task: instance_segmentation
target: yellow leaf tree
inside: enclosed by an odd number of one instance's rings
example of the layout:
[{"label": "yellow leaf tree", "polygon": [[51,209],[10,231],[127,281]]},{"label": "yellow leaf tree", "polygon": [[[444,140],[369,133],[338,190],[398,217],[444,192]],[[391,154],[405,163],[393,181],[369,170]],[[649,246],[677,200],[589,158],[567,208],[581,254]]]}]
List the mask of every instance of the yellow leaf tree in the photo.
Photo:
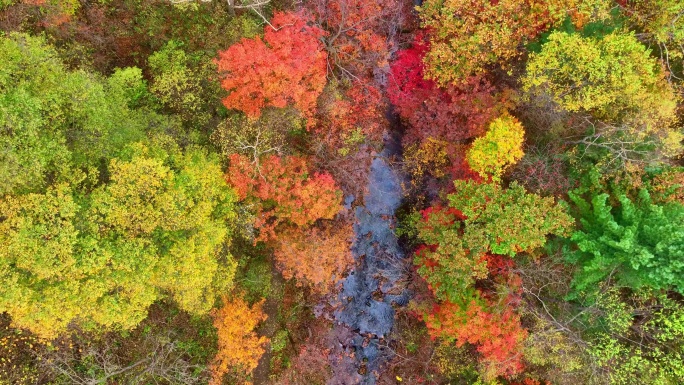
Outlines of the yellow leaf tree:
[{"label": "yellow leaf tree", "polygon": [[600,39],[557,31],[551,34],[539,53],[531,55],[527,65],[526,74],[522,80],[523,90],[530,100],[549,98],[561,110],[586,117],[590,122],[587,128],[591,135],[581,143],[587,146],[597,146],[608,150],[624,161],[643,159],[644,145],[655,148],[649,152],[670,157],[681,153],[684,134],[677,116],[677,104],[680,99],[675,89],[667,80],[661,64],[648,48],[640,42],[635,34],[616,31]]},{"label": "yellow leaf tree", "polygon": [[502,175],[506,168],[514,164],[524,156],[522,148],[524,139],[524,129],[522,125],[516,118],[509,115],[505,115],[496,119],[490,123],[488,131],[485,136],[476,139],[467,154],[467,159],[471,168],[484,178],[491,177],[493,181],[500,181]]},{"label": "yellow leaf tree", "polygon": [[532,0],[525,1],[514,0],[426,0],[419,9],[423,27],[430,30],[430,48],[425,57],[427,77],[444,86],[452,83],[459,84],[467,80],[469,76],[483,73],[488,66],[502,64],[517,57],[522,53],[521,46],[533,40],[548,28],[560,25],[569,16],[576,25],[582,25],[588,21],[606,17],[610,2],[603,0]]}]

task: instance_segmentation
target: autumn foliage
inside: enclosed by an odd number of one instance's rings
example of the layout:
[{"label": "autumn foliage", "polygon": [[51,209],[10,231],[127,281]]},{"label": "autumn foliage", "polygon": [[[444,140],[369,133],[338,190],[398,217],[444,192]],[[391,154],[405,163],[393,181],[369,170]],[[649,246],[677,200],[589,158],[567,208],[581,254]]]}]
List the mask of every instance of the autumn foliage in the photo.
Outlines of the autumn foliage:
[{"label": "autumn foliage", "polygon": [[397,58],[391,65],[391,77],[388,87],[388,96],[402,119],[409,125],[404,140],[407,143],[421,142],[431,138],[454,142],[464,141],[484,134],[488,123],[499,114],[502,98],[496,92],[495,88],[483,77],[469,77],[462,85],[451,85],[441,88],[433,81],[425,78],[424,56],[429,49],[429,44],[425,41],[424,34],[419,34],[411,47],[398,53]]},{"label": "autumn foliage", "polygon": [[281,157],[274,155],[262,158],[258,167],[247,157],[234,153],[230,158],[230,164],[226,176],[228,183],[234,186],[240,199],[252,203],[257,215],[255,226],[261,231],[258,240],[275,239],[274,229],[281,223],[288,223],[300,226],[309,226],[319,219],[332,219],[340,210],[341,193],[332,177],[326,173],[315,173],[311,176],[305,158],[291,156]]},{"label": "autumn foliage", "polygon": [[487,0],[444,1],[426,0],[421,9],[422,25],[431,30],[430,40],[431,46],[425,58],[427,65],[427,76],[441,84],[461,83],[470,76],[483,73],[488,65],[498,64],[517,57],[520,53],[519,48],[522,44],[526,44],[548,28],[559,24],[570,14],[578,24],[584,23],[596,13],[604,12],[606,7],[601,0],[532,0],[528,1],[510,0],[491,1]]},{"label": "autumn foliage", "polygon": [[323,30],[307,25],[307,18],[301,14],[276,12],[270,24],[264,27],[264,38],[256,37],[252,39],[245,39],[220,53],[217,61],[218,69],[224,75],[220,85],[230,93],[223,101],[227,108],[240,110],[250,117],[255,118],[259,117],[262,109],[268,105],[281,108],[291,104],[301,111],[304,116],[311,118],[315,112],[316,102],[326,83],[326,54],[319,39],[326,34]]},{"label": "autumn foliage", "polygon": [[350,152],[354,146],[366,142],[379,142],[386,127],[386,104],[380,89],[372,84],[360,82],[354,82],[350,87],[344,88],[333,85],[328,86],[319,103],[319,112],[320,116],[313,140],[323,146],[326,151],[339,151],[343,156]]},{"label": "autumn foliage", "polygon": [[212,375],[210,385],[220,385],[225,374],[229,373],[232,368],[237,366],[246,374],[251,373],[256,367],[260,358],[265,350],[265,346],[268,341],[267,337],[258,337],[254,331],[258,324],[266,319],[267,315],[263,312],[262,307],[264,300],[251,306],[240,297],[231,300],[224,296],[223,300],[224,304],[222,308],[213,311],[214,325],[217,329],[218,339],[218,351],[210,367]]},{"label": "autumn foliage", "polygon": [[[77,1],[71,0],[23,0],[22,3],[28,6],[35,6],[41,16],[40,23],[45,27],[57,27],[68,23],[73,20],[75,15],[79,9],[81,4]],[[1,5],[0,9],[3,8]]]},{"label": "autumn foliage", "polygon": [[374,1],[354,0],[307,0],[307,4],[311,9],[317,24],[329,32],[326,36],[326,48],[329,53],[330,67],[339,71],[343,78],[360,78],[364,79],[372,77],[372,70],[386,65],[389,58],[391,40],[388,35],[403,23],[404,4],[397,0],[378,0]]},{"label": "autumn foliage", "polygon": [[315,227],[304,231],[293,229],[286,230],[280,233],[278,239],[278,244],[274,252],[276,262],[286,279],[296,278],[298,283],[310,285],[316,291],[322,293],[330,292],[334,288],[334,284],[341,279],[344,272],[353,261],[350,250],[351,230],[350,226],[340,225],[342,226],[331,226],[321,229]]},{"label": "autumn foliage", "polygon": [[522,360],[522,344],[528,333],[522,328],[519,317],[510,307],[500,311],[472,300],[463,307],[446,301],[436,307],[426,318],[426,323],[431,336],[444,338],[448,340],[455,340],[458,346],[468,343],[477,346],[477,350],[482,356],[480,362],[484,367],[484,377],[494,378],[500,375],[510,376],[521,372],[524,367]]},{"label": "autumn foliage", "polygon": [[[545,244],[547,234],[565,234],[572,223],[571,219],[554,200],[528,193],[514,182],[507,190],[495,184],[459,180],[454,182],[454,193],[447,195],[448,207],[434,206],[422,211],[417,226],[418,238],[425,243],[416,250],[414,262],[418,267],[418,272],[426,281],[439,304],[425,314],[425,320],[431,336],[455,341],[459,346],[468,343],[474,345],[480,354],[483,376],[490,379],[503,375],[509,377],[523,371],[522,344],[527,334],[514,310],[520,298],[520,276],[511,272],[516,254],[531,251]],[[503,285],[507,294],[485,289],[493,285]]]},{"label": "autumn foliage", "polygon": [[0,0],[0,384],[125,384],[296,385],[329,384],[626,385],[684,385],[684,41],[684,0],[226,0]]},{"label": "autumn foliage", "polygon": [[433,175],[435,177],[440,178],[446,175],[447,168],[449,165],[448,152],[447,154],[448,143],[444,141],[429,138],[419,145],[410,145],[406,147],[404,154],[404,159],[405,167],[415,180],[427,174]]},{"label": "autumn foliage", "polygon": [[657,175],[652,182],[651,192],[655,201],[666,203],[667,202],[678,202],[684,205],[684,169],[680,168],[678,169],[668,170]]},{"label": "autumn foliage", "polygon": [[499,181],[504,171],[510,166],[514,164],[521,159],[524,154],[522,148],[524,140],[524,129],[521,123],[515,118],[509,115],[505,115],[496,119],[490,123],[489,128],[485,136],[476,139],[468,152],[467,159],[472,169],[479,173],[481,177],[485,178],[490,177],[495,181]]},{"label": "autumn foliage", "polygon": [[424,77],[425,67],[423,60],[424,56],[429,49],[429,44],[426,40],[426,36],[425,32],[418,32],[413,42],[409,48],[399,51],[396,56],[396,60],[391,63],[390,74],[390,78],[388,84],[388,96],[393,105],[397,108],[401,116],[409,116],[410,110],[418,108],[424,99],[432,93],[438,87],[434,81]]}]

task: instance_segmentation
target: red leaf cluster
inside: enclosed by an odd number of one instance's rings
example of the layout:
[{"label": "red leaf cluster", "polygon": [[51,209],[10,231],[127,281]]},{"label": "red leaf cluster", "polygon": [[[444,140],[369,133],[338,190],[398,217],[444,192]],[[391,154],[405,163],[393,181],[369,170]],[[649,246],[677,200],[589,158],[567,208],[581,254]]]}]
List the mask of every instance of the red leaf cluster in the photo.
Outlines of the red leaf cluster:
[{"label": "red leaf cluster", "polygon": [[226,176],[228,183],[234,186],[241,200],[250,200],[257,208],[257,217],[255,225],[260,231],[259,240],[275,239],[274,229],[281,223],[286,222],[299,226],[312,225],[317,219],[331,219],[341,210],[341,193],[331,175],[326,173],[309,174],[307,163],[304,158],[291,156],[281,157],[273,155],[262,158],[257,168],[245,155],[233,154],[230,158],[230,165]]},{"label": "red leaf cluster", "polygon": [[528,189],[536,193],[545,193],[560,196],[565,194],[576,186],[573,183],[567,176],[567,165],[558,157],[554,157],[552,153],[550,157],[530,156],[522,159],[515,167],[513,171],[513,177],[521,182]]},{"label": "red leaf cluster", "polygon": [[370,83],[354,82],[352,86],[345,90],[342,95],[336,95],[336,90],[332,90],[321,106],[319,124],[316,129],[315,139],[323,142],[328,149],[335,150],[345,147],[353,132],[357,131],[364,136],[366,141],[377,142],[381,140],[387,122],[385,116],[386,105],[381,92],[377,87]]},{"label": "red leaf cluster", "polygon": [[[482,181],[482,177],[476,172],[471,169],[469,164],[468,164],[463,146],[457,148],[454,147],[452,152],[449,153],[449,157],[451,161],[451,166],[448,170],[452,180],[472,180],[480,182]],[[450,183],[445,192],[449,193],[453,188],[453,183]]]},{"label": "red leaf cluster", "polygon": [[437,224],[441,227],[446,227],[452,225],[457,220],[464,220],[467,218],[461,211],[451,207],[444,208],[439,205],[435,205],[427,208],[421,211],[421,215],[424,222],[438,218]]},{"label": "red leaf cluster", "polygon": [[406,143],[421,142],[429,138],[437,138],[450,142],[462,142],[484,134],[488,123],[499,114],[499,100],[493,96],[494,88],[483,78],[471,77],[465,84],[458,86],[451,86],[444,90],[437,90],[426,97],[418,107],[410,111],[405,111],[403,117],[409,125],[405,139]]},{"label": "red leaf cluster", "polygon": [[310,118],[314,115],[317,99],[326,84],[326,61],[327,55],[320,40],[325,34],[324,30],[307,25],[308,19],[301,14],[276,12],[270,24],[264,28],[264,38],[243,39],[238,43],[219,53],[217,63],[219,72],[224,75],[220,85],[230,93],[223,101],[226,108],[242,110],[250,118],[258,118],[263,108],[267,106],[282,108],[291,103],[306,117]]},{"label": "red leaf cluster", "polygon": [[439,88],[435,82],[425,79],[423,57],[430,48],[424,33],[419,33],[411,47],[398,53],[397,58],[391,65],[392,78],[388,87],[388,97],[401,117],[409,126],[404,139],[407,143],[421,142],[430,137],[451,142],[462,142],[485,133],[487,123],[499,114],[501,100],[495,94],[495,88],[482,77],[470,77],[461,85],[452,85],[447,88]]},{"label": "red leaf cluster", "polygon": [[525,379],[521,381],[519,381],[511,382],[510,385],[551,385],[551,383],[547,381],[541,382],[539,380],[528,378]]},{"label": "red leaf cluster", "polygon": [[416,36],[412,45],[408,48],[398,52],[396,60],[391,65],[391,76],[387,86],[388,98],[402,116],[408,116],[419,107],[422,102],[430,95],[436,92],[438,87],[434,81],[424,78],[424,67],[423,59],[429,48],[429,44],[426,39],[426,35],[423,31],[419,31]]},{"label": "red leaf cluster", "polygon": [[434,312],[426,317],[426,323],[431,336],[455,339],[459,346],[469,343],[477,346],[477,350],[482,356],[481,362],[485,365],[486,372],[491,378],[499,375],[512,376],[523,371],[524,365],[522,361],[521,344],[527,336],[527,331],[521,327],[519,316],[510,309],[506,308],[500,312],[488,310],[474,300],[463,307],[446,301],[435,307]]},{"label": "red leaf cluster", "polygon": [[481,257],[487,262],[487,267],[491,275],[495,277],[501,275],[506,276],[510,270],[514,267],[514,261],[509,257],[496,254],[485,254]]}]

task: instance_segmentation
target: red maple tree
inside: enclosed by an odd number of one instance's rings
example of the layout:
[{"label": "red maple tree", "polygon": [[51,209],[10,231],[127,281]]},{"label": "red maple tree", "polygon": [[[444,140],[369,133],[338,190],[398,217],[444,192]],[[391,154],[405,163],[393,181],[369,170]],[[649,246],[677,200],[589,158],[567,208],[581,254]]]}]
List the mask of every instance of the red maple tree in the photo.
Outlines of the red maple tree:
[{"label": "red maple tree", "polygon": [[422,142],[429,138],[439,139],[452,143],[465,141],[485,133],[488,122],[498,115],[502,106],[502,98],[496,94],[495,88],[483,77],[470,77],[463,84],[450,86],[446,88],[439,88],[435,82],[424,78],[425,66],[423,62],[424,55],[430,49],[424,32],[419,32],[411,47],[398,53],[397,58],[391,65],[391,77],[388,87],[388,96],[400,116],[409,125],[403,141],[410,143]]},{"label": "red maple tree", "polygon": [[522,353],[522,343],[527,335],[527,331],[521,326],[519,317],[509,306],[500,311],[484,305],[480,301],[472,300],[463,307],[449,302],[444,301],[433,309],[432,313],[426,316],[425,321],[431,336],[455,340],[457,345],[461,346],[466,343],[473,344],[481,355],[480,361],[484,366],[487,377],[493,378],[501,375],[509,377],[521,373],[524,368]]},{"label": "red maple tree", "polygon": [[275,12],[270,24],[264,27],[264,38],[243,39],[238,43],[219,53],[217,63],[219,72],[223,75],[220,85],[230,93],[223,101],[226,108],[242,110],[250,118],[259,118],[262,108],[269,106],[282,108],[292,103],[306,118],[312,118],[315,112],[316,102],[326,83],[326,61],[327,55],[320,40],[325,34],[323,30],[308,25],[308,18],[300,13],[287,13]]},{"label": "red maple tree", "polygon": [[435,82],[429,79],[424,79],[424,71],[425,67],[423,61],[424,56],[429,49],[429,44],[426,39],[426,33],[423,31],[418,31],[411,46],[398,52],[396,60],[391,64],[390,73],[390,77],[387,88],[388,96],[391,102],[397,109],[400,115],[407,116],[411,114],[411,111],[417,109],[423,101],[437,90],[437,86]]}]

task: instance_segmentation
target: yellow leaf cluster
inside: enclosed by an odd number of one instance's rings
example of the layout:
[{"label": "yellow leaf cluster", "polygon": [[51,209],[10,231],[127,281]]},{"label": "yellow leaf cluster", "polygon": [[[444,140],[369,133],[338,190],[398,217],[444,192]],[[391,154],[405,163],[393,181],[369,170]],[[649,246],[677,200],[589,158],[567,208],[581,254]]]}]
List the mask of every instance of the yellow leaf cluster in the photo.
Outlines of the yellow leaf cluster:
[{"label": "yellow leaf cluster", "polygon": [[448,143],[443,141],[432,138],[429,138],[418,145],[412,145],[408,146],[405,152],[404,159],[406,167],[414,178],[419,178],[429,173],[438,179],[446,175],[446,170],[449,166],[448,147]]},{"label": "yellow leaf cluster", "polygon": [[521,123],[515,118],[509,115],[504,115],[490,123],[488,131],[485,136],[476,139],[467,154],[467,159],[471,168],[484,178],[491,177],[493,181],[500,181],[502,175],[506,168],[514,164],[523,157],[524,153],[522,149],[524,138],[524,129]]},{"label": "yellow leaf cluster", "polygon": [[531,55],[527,65],[527,72],[522,81],[524,91],[528,96],[549,97],[563,110],[574,113],[588,114],[597,121],[603,123],[596,126],[606,134],[615,132],[626,136],[625,142],[644,142],[652,140],[659,146],[665,156],[674,156],[682,151],[681,142],[684,136],[677,118],[677,105],[679,98],[674,87],[668,83],[661,65],[648,48],[639,41],[634,33],[614,32],[599,39],[557,31],[551,34],[539,53]]},{"label": "yellow leaf cluster", "polygon": [[430,43],[431,47],[425,58],[427,76],[444,86],[450,83],[461,83],[469,76],[484,72],[488,65],[503,63],[520,55],[520,46],[531,41],[547,28],[559,25],[569,16],[577,25],[606,16],[609,8],[609,2],[605,0],[501,0],[497,1],[483,0],[426,0],[420,10],[423,27],[432,30]]}]

